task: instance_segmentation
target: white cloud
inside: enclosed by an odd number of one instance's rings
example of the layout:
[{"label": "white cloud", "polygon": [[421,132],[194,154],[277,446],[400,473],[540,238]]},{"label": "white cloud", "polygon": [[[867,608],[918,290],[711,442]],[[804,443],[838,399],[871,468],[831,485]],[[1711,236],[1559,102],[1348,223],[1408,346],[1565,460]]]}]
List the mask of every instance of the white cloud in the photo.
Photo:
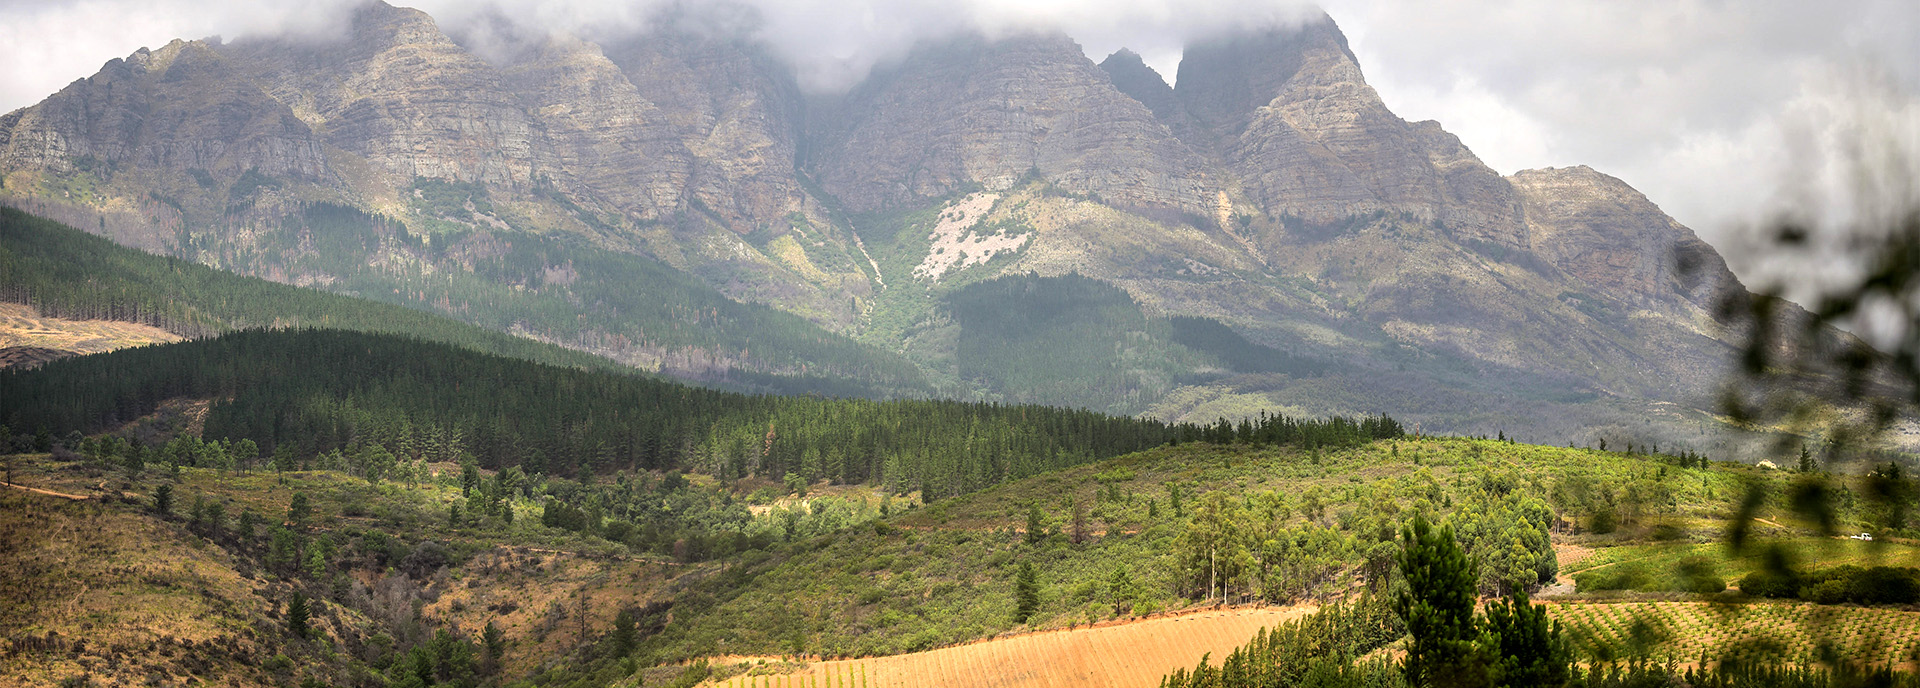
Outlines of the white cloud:
[{"label": "white cloud", "polygon": [[[1803,183],[1789,146],[1812,146],[1831,155],[1838,139],[1808,140],[1806,127],[1793,124],[1815,103],[1911,112],[1920,86],[1920,7],[1905,0],[1852,0],[1828,3],[1692,0],[1567,0],[1549,3],[1514,0],[1333,0],[1329,10],[1347,32],[1367,74],[1389,106],[1408,119],[1438,119],[1496,169],[1508,174],[1521,168],[1586,164],[1624,179],[1704,237],[1724,248],[1745,228],[1778,212],[1787,198],[1805,203],[1805,193],[1785,193]],[[1867,102],[1857,93],[1833,94],[1833,85],[1857,63],[1882,64],[1886,95]]]}]

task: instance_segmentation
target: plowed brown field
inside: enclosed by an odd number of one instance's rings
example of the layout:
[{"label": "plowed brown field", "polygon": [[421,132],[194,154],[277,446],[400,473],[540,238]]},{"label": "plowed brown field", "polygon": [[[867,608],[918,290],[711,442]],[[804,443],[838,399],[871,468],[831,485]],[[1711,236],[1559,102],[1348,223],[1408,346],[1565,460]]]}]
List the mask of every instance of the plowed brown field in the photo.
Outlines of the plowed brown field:
[{"label": "plowed brown field", "polygon": [[815,662],[794,673],[757,676],[735,676],[709,685],[729,687],[881,688],[934,686],[994,688],[1096,688],[1158,685],[1163,676],[1177,668],[1190,668],[1210,652],[1215,662],[1251,639],[1258,631],[1313,612],[1312,606],[1217,610],[1088,628],[1035,633],[910,654],[852,660]]}]

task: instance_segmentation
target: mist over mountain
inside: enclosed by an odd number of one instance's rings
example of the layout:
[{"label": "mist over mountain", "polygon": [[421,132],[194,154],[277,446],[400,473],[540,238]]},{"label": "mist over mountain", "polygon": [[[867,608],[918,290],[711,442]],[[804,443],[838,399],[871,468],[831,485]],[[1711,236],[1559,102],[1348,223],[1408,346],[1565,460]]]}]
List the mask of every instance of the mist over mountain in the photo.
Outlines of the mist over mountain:
[{"label": "mist over mountain", "polygon": [[[1583,166],[1499,175],[1437,122],[1408,122],[1386,108],[1338,27],[1325,14],[1218,31],[1187,44],[1173,83],[1128,49],[1095,63],[1072,37],[1055,31],[962,29],[916,44],[840,93],[822,93],[773,46],[726,29],[728,17],[687,10],[605,43],[534,28],[503,12],[452,33],[423,12],[376,3],[355,8],[335,33],[179,41],[117,59],[38,104],[0,117],[0,200],[124,243],[248,274],[399,303],[694,378],[723,371],[855,375],[847,360],[745,332],[731,344],[675,336],[712,320],[696,308],[641,318],[632,265],[685,276],[673,289],[704,290],[804,317],[802,338],[908,358],[941,395],[1055,403],[1192,421],[1276,411],[1321,414],[1389,411],[1432,429],[1577,440],[1652,413],[1663,425],[1637,431],[1695,442],[1730,347],[1714,304],[1746,293],[1715,250],[1622,181]],[[1026,355],[1056,343],[973,312],[1078,313],[1078,359],[1105,382],[1075,392],[1055,364]],[[1093,279],[1082,303],[1034,300],[1064,279]],[[1196,344],[1222,324],[1255,355]],[[978,346],[983,327],[1030,349]],[[1021,359],[1039,366],[1016,375],[999,367]]]}]

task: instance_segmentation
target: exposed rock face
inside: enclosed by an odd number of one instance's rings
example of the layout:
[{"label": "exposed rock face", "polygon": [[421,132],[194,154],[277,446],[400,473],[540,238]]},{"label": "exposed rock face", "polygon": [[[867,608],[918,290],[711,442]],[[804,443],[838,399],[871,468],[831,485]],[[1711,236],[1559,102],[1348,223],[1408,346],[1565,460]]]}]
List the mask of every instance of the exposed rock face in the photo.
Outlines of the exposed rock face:
[{"label": "exposed rock face", "polygon": [[1265,210],[1322,224],[1373,211],[1399,212],[1439,221],[1458,238],[1524,248],[1527,244],[1517,198],[1501,179],[1435,123],[1410,124],[1390,112],[1365,80],[1341,33],[1328,18],[1294,29],[1274,30],[1222,38],[1190,47],[1183,59],[1176,94],[1198,126],[1190,141],[1215,150]]},{"label": "exposed rock face", "polygon": [[596,198],[610,210],[645,220],[659,220],[680,206],[692,162],[666,112],[645,98],[598,46],[567,38],[555,38],[536,50],[524,62],[506,68],[504,82],[542,124],[537,149],[543,153],[541,171],[560,177],[554,183],[580,198]]},{"label": "exposed rock face", "polygon": [[1202,160],[1180,144],[1143,104],[1127,96],[1065,36],[1053,35],[1015,38],[996,42],[968,39],[918,51],[901,66],[876,75],[849,96],[840,121],[823,135],[814,167],[823,186],[853,210],[869,210],[901,206],[976,186],[992,190],[1006,190],[1033,171],[1067,191],[1093,194],[1122,205],[1169,208],[1202,214],[1209,205]]},{"label": "exposed rock face", "polygon": [[1184,109],[1176,97],[1173,90],[1159,73],[1147,65],[1137,53],[1123,48],[1109,56],[1098,65],[1107,74],[1117,89],[1145,105],[1156,117],[1165,123],[1186,120]]},{"label": "exposed rock face", "polygon": [[[787,214],[803,210],[808,200],[793,173],[802,103],[792,77],[750,45],[722,39],[670,33],[657,33],[608,48],[607,55],[618,64],[640,95],[657,108],[658,121],[671,137],[671,145],[660,153],[676,161],[678,193],[694,201],[741,234],[756,227],[781,223]],[[643,169],[634,174],[634,182],[661,185]],[[664,210],[681,204],[655,206]]]},{"label": "exposed rock face", "polygon": [[324,135],[327,144],[358,155],[397,175],[514,185],[525,185],[534,176],[534,125],[501,83],[496,70],[449,39],[425,13],[375,2],[354,13],[348,37],[339,41],[314,42],[292,39],[238,41],[221,49],[235,64],[249,71],[252,79]]},{"label": "exposed rock face", "polygon": [[1741,287],[1721,257],[1690,230],[1674,221],[1643,195],[1620,180],[1583,166],[1519,171],[1509,179],[1523,196],[1534,252],[1571,275],[1616,298],[1636,302],[1682,299],[1708,309],[1723,290]]},{"label": "exposed rock face", "polygon": [[267,174],[320,179],[328,174],[320,140],[291,111],[238,75],[232,64],[202,42],[175,41],[155,52],[143,48],[125,59],[111,60],[95,76],[75,82],[36,106],[11,113],[0,124],[0,164],[6,171],[35,170],[63,173],[75,171],[76,161],[90,159],[104,164],[225,172],[255,169]]},{"label": "exposed rock face", "polygon": [[[1369,371],[1347,386],[1265,397],[1295,406],[1363,388],[1385,404],[1318,410],[1346,413],[1398,408],[1409,389],[1441,390],[1432,406],[1450,408],[1462,389],[1531,414],[1533,402],[1506,398],[1514,379],[1551,392],[1683,401],[1709,385],[1724,345],[1706,314],[1718,296],[1743,291],[1716,252],[1621,181],[1584,168],[1527,171],[1503,179],[1436,122],[1406,122],[1384,107],[1331,19],[1216,38],[1189,47],[1175,87],[1124,49],[1096,65],[1066,36],[967,37],[919,49],[845,94],[800,94],[791,71],[751,43],[673,25],[603,45],[556,36],[498,65],[476,57],[419,12],[374,2],[358,11],[344,39],[255,39],[222,46],[182,41],[116,61],[37,105],[0,117],[0,197],[158,251],[189,234],[209,263],[250,257],[246,222],[277,224],[288,206],[320,198],[385,213],[417,229],[461,222],[510,244],[517,232],[579,232],[597,250],[647,253],[737,299],[758,301],[935,362],[953,330],[926,308],[951,288],[1000,271],[1083,274],[1120,285],[1156,313],[1215,316],[1267,344],[1376,372],[1412,364],[1389,394]],[[415,178],[472,182],[493,210],[428,210]],[[265,194],[239,182],[250,169],[267,176]],[[557,257],[550,274],[573,274]]]}]

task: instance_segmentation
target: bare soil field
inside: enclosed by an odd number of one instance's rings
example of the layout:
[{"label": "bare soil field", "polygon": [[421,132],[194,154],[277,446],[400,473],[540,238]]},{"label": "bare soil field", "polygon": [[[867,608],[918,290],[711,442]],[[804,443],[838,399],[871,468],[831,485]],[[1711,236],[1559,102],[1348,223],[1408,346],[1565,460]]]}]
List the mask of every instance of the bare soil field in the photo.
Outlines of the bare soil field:
[{"label": "bare soil field", "polygon": [[[798,686],[884,688],[934,685],[954,687],[1007,688],[1092,688],[1158,685],[1163,676],[1177,668],[1190,668],[1206,654],[1217,660],[1251,639],[1258,631],[1313,612],[1312,606],[1214,610],[1110,625],[1018,635],[911,654],[861,659],[815,662],[798,669],[777,665],[778,659],[766,658],[764,667],[707,684],[727,687]],[[732,658],[735,666],[744,658]]]},{"label": "bare soil field", "polygon": [[98,353],[126,347],[181,341],[182,337],[162,329],[134,323],[102,320],[73,320],[43,316],[33,306],[11,303],[0,303],[0,348],[28,347],[73,352],[80,354]]}]

